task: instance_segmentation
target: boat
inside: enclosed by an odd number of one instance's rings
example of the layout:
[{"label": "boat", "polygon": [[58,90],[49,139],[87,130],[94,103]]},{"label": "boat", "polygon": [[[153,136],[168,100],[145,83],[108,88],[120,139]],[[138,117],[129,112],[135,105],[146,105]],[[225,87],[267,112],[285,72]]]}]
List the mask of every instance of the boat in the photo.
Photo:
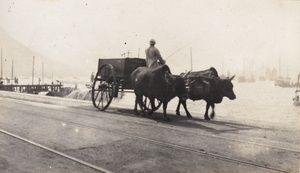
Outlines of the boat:
[{"label": "boat", "polygon": [[[300,103],[299,94],[297,95],[296,93],[296,95],[293,99],[294,105],[296,106],[300,106]],[[300,90],[297,91],[300,92]]]},{"label": "boat", "polygon": [[275,86],[284,87],[295,87],[295,86],[291,81],[291,79],[288,75],[288,68],[287,71],[287,77],[282,77],[281,74],[281,61],[279,57],[279,75],[275,80]]},{"label": "boat", "polygon": [[245,69],[245,58],[243,61],[243,70],[242,68],[243,71],[242,72],[243,74],[237,77],[238,82],[241,83],[246,83],[247,81],[246,75],[244,74],[246,74]]},{"label": "boat", "polygon": [[295,85],[291,82],[291,78],[287,77],[285,78],[281,76],[279,76],[279,77],[275,79],[275,86],[286,87],[295,87]]},{"label": "boat", "polygon": [[265,75],[266,73],[264,69],[264,65],[262,63],[261,72],[260,71],[261,75],[258,77],[259,81],[265,81],[266,80]]},{"label": "boat", "polygon": [[251,66],[251,74],[249,78],[247,80],[248,83],[255,83],[256,80],[253,74],[253,61],[252,59]]},{"label": "boat", "polygon": [[299,72],[298,78],[297,87],[295,93],[295,98],[294,96],[293,100],[295,106],[300,106],[300,98],[299,97],[300,93],[299,84],[300,74]]},{"label": "boat", "polygon": [[246,83],[247,82],[247,78],[244,76],[238,76],[238,82],[241,83]]},{"label": "boat", "polygon": [[264,76],[259,76],[259,81],[265,81],[266,80]]},{"label": "boat", "polygon": [[252,76],[248,78],[247,81],[249,83],[255,83],[256,80],[255,79],[253,75],[250,75]]}]

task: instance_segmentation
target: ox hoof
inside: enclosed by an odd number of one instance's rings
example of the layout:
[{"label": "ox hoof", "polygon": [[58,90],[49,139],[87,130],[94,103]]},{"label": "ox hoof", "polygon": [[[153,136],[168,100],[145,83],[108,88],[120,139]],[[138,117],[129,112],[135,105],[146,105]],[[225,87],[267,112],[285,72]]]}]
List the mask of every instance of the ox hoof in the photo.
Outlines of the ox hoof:
[{"label": "ox hoof", "polygon": [[153,115],[153,111],[150,111],[146,114],[149,116]]},{"label": "ox hoof", "polygon": [[208,120],[212,120],[208,117],[205,117],[205,120],[210,121]]},{"label": "ox hoof", "polygon": [[189,118],[194,118],[189,114],[186,116]]},{"label": "ox hoof", "polygon": [[145,111],[144,113],[143,111],[141,116],[144,117],[146,116]]},{"label": "ox hoof", "polygon": [[211,116],[211,119],[214,119],[215,115],[216,114],[211,114],[210,118]]},{"label": "ox hoof", "polygon": [[180,116],[182,115],[178,112],[176,112],[177,117],[178,116]]}]

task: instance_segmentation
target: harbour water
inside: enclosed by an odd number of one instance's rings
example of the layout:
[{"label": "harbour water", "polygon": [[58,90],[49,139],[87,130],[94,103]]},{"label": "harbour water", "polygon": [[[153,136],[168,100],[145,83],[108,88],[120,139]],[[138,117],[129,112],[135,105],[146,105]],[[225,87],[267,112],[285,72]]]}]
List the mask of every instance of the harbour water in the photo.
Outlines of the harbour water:
[{"label": "harbour water", "polygon": [[300,107],[293,106],[293,101],[292,99],[295,95],[295,88],[284,88],[276,86],[275,87],[274,82],[265,81],[267,82],[243,83],[234,82],[234,91],[238,99],[232,101],[228,99],[224,99],[222,103],[216,106],[216,110],[219,117],[230,117],[236,119],[242,119],[256,121],[276,123],[282,123],[288,126],[295,126],[299,125],[300,113]]},{"label": "harbour water", "polygon": [[[216,104],[215,109],[216,115],[215,119],[232,119],[240,121],[246,120],[245,121],[265,123],[276,123],[284,124],[288,127],[294,127],[299,128],[300,116],[300,107],[295,106],[292,99],[295,95],[295,88],[284,88],[275,86],[273,81],[269,81],[250,83],[238,83],[237,81],[233,81],[234,88],[233,89],[237,97],[235,100],[230,100],[224,96],[222,103]],[[204,117],[206,102],[202,100],[194,101],[188,99],[187,105],[189,110],[193,117],[202,118]],[[111,106],[114,106],[114,103],[129,108],[134,106],[134,94],[130,93],[125,93],[123,97],[112,100]],[[176,107],[178,102],[178,98],[174,98],[168,105],[168,114],[175,114]],[[181,115],[185,115],[183,107],[181,107]],[[161,107],[158,111],[162,111]]]}]

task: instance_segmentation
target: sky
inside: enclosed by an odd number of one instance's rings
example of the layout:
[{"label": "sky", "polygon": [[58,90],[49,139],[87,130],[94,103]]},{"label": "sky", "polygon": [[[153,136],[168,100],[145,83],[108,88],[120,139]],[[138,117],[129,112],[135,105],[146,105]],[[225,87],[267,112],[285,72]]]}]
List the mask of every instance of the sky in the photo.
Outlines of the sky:
[{"label": "sky", "polygon": [[[59,75],[72,75],[71,69],[76,69],[73,75],[89,76],[93,72],[97,71],[98,58],[120,58],[124,52],[127,56],[145,58],[145,50],[149,45],[149,40],[153,38],[157,42],[156,46],[173,72],[178,74],[187,70],[204,70],[213,66],[221,73],[239,74],[246,69],[247,73],[254,71],[257,75],[267,68],[278,68],[281,59],[281,75],[295,79],[300,71],[300,1],[278,0],[186,0],[182,1],[176,0],[130,0],[124,1],[117,0],[0,0],[0,27],[11,37],[35,53],[39,54],[41,59],[49,59],[53,62],[65,64],[65,74],[62,69]],[[7,58],[15,59],[9,52],[18,50],[3,50],[8,55],[12,56]]]}]

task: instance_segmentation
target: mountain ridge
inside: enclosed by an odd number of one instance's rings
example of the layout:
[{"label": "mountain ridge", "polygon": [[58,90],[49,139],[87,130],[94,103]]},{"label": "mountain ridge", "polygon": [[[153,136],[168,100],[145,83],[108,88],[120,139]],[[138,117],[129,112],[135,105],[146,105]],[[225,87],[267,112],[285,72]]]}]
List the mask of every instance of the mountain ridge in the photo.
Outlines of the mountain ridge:
[{"label": "mountain ridge", "polygon": [[19,76],[28,77],[32,76],[33,66],[33,58],[34,56],[34,76],[42,76],[43,67],[44,65],[44,77],[51,77],[52,75],[57,76],[69,77],[70,76],[76,76],[80,75],[80,72],[76,72],[76,68],[72,68],[72,66],[55,60],[48,57],[37,52],[32,50],[23,44],[12,37],[0,26],[0,48],[2,48],[3,75],[3,77],[11,77],[12,73],[12,61],[13,63],[13,70],[14,76]]}]

